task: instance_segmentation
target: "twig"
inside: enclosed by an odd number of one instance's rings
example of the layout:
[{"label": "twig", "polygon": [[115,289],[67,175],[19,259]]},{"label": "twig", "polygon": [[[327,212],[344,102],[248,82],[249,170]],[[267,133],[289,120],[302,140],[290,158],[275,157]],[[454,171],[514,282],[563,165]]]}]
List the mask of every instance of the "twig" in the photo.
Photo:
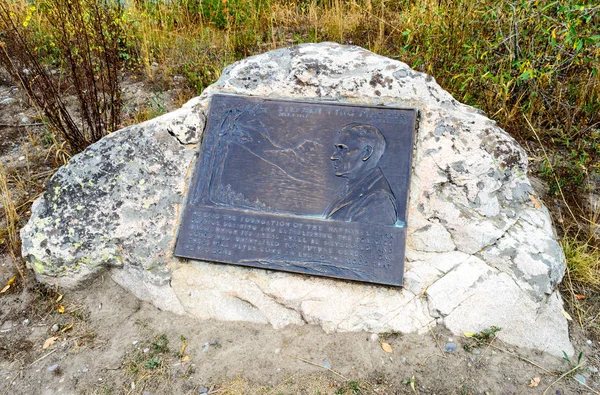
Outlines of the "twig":
[{"label": "twig", "polygon": [[425,365],[425,363],[430,357],[435,356],[440,356],[444,358],[446,357],[443,355],[438,354],[434,353],[429,355],[423,360],[423,361],[418,364],[418,365],[423,366]]},{"label": "twig", "polygon": [[494,348],[500,351],[502,351],[517,357],[518,358],[526,362],[530,363],[530,364],[539,368],[549,374],[553,374],[555,373],[537,363],[510,351],[494,345],[490,344],[490,347]]},{"label": "twig", "polygon": [[284,353],[284,354],[288,356],[299,360],[317,367],[323,368],[340,377],[346,381],[350,381],[349,379],[337,372],[331,369],[326,367],[296,356],[290,354]]},{"label": "twig", "polygon": [[[507,350],[490,344],[490,346],[496,349],[507,353],[512,355],[541,369],[547,373],[551,375],[556,375],[556,373],[522,356],[518,354],[511,352]],[[600,395],[600,393],[587,385],[581,382],[573,377],[570,377],[574,380],[595,394]],[[563,375],[561,378],[567,374],[572,372],[572,370]],[[552,385],[559,380],[556,380]],[[582,366],[578,365],[578,367],[579,368]]]},{"label": "twig", "polygon": [[543,395],[545,395],[550,388],[556,383],[562,379],[566,376],[575,371],[581,368],[581,365],[579,364],[570,370],[564,373],[556,380],[550,384],[542,394]]},{"label": "twig", "polygon": [[7,386],[5,391],[1,394],[3,395],[7,395],[10,389],[10,388],[14,382],[19,376],[21,373],[21,371],[19,371],[10,382]]},{"label": "twig", "polygon": [[31,123],[27,124],[0,124],[0,128],[16,128],[27,127],[42,126],[45,124],[43,123]]},{"label": "twig", "polygon": [[566,276],[568,281],[568,285],[571,296],[572,304],[576,309],[578,321],[580,325],[581,328],[584,328],[583,322],[578,304],[575,297],[575,293],[573,285],[570,274],[570,270],[567,264],[566,271]]},{"label": "twig", "polygon": [[438,342],[437,338],[433,332],[430,326],[429,328],[428,328],[437,346],[440,350],[443,358],[446,358],[446,356],[444,352],[444,348],[443,350]]},{"label": "twig", "polygon": [[479,363],[483,358],[489,349],[492,345],[495,339],[496,341],[497,336],[494,335],[494,336],[488,344],[486,348],[483,353],[482,353],[480,358],[478,359],[477,363]]},{"label": "twig", "polygon": [[28,368],[35,364],[36,363],[42,360],[56,351],[58,350],[56,349],[54,349],[43,356],[39,358],[33,362],[29,365],[26,367]]}]

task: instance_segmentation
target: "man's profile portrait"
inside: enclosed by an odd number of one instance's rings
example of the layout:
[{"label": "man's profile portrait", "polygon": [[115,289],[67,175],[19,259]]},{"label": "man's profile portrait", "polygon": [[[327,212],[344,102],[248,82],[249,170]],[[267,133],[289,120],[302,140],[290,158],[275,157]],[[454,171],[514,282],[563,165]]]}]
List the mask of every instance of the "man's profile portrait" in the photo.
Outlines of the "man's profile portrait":
[{"label": "man's profile portrait", "polygon": [[269,269],[398,286],[402,285],[406,232],[406,211],[417,110],[384,106],[366,106],[325,102],[283,100],[215,93],[211,99],[210,110],[200,146],[200,152],[177,238],[175,256],[263,269]]},{"label": "man's profile portrait", "polygon": [[379,161],[386,150],[386,140],[382,133],[374,126],[365,124],[351,123],[341,128],[334,140],[334,151],[331,159],[336,177],[340,177],[346,179],[346,184],[340,193],[326,210],[325,218],[348,222],[362,222],[383,225],[394,225],[398,219],[396,199],[387,179],[379,166]]}]

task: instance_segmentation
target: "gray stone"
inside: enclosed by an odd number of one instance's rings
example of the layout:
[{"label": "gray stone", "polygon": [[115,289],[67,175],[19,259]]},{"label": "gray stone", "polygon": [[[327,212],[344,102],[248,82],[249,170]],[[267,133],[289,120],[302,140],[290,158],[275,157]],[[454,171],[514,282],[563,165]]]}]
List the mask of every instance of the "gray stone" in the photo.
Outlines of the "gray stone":
[{"label": "gray stone", "polygon": [[[547,209],[539,203],[527,177],[527,156],[521,146],[479,110],[459,103],[429,76],[410,69],[406,64],[373,54],[359,47],[322,43],[286,48],[247,58],[227,67],[218,81],[179,110],[111,134],[70,160],[49,182],[45,194],[33,204],[31,219],[22,231],[23,255],[40,280],[67,288],[77,287],[106,270],[125,289],[163,309],[204,319],[266,323],[278,328],[291,324],[315,324],[327,331],[424,332],[441,323],[457,334],[497,326],[502,328],[497,337],[507,343],[543,350],[556,355],[573,354],[562,302],[556,287],[565,272],[565,260],[553,230]],[[355,104],[416,107],[420,110],[411,181],[404,289],[393,288],[174,258],[172,252],[181,209],[212,95],[218,92],[291,99],[314,100]]]},{"label": "gray stone", "polygon": [[7,106],[12,104],[17,101],[15,99],[11,97],[5,97],[7,98],[0,99],[0,105],[5,106]]},{"label": "gray stone", "polygon": [[448,352],[452,352],[456,351],[457,345],[454,343],[452,342],[450,342],[445,345],[445,351]]}]

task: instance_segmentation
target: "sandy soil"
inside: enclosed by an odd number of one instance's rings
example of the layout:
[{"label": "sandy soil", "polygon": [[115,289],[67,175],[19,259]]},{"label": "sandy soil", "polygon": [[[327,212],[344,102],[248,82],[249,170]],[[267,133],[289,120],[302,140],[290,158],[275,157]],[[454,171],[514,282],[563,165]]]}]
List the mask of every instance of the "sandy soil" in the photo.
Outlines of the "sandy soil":
[{"label": "sandy soil", "polygon": [[[600,390],[598,371],[600,360],[598,348],[576,324],[572,324],[572,337],[576,350],[582,352],[581,366],[575,370],[577,360],[569,362],[546,354],[507,346],[496,339],[478,344],[472,339],[451,334],[441,327],[424,334],[402,335],[398,334],[342,333],[327,334],[315,326],[292,326],[276,331],[271,326],[231,322],[201,321],[163,311],[138,300],[114,283],[107,273],[83,289],[69,292],[43,287],[30,274],[25,284],[14,285],[0,295],[0,394],[193,394],[208,393],[231,394],[465,394],[543,394],[585,394]],[[41,184],[45,177],[35,177],[43,169],[51,168],[51,159],[44,156],[48,149],[43,143],[44,127],[0,127],[0,160],[12,171],[24,171]],[[156,93],[156,88],[144,82],[129,79],[125,88],[125,108],[133,118],[139,106],[168,111],[178,105],[177,91]],[[35,123],[35,113],[9,82],[0,78],[0,124]],[[14,266],[4,244],[0,244],[0,289],[14,276]],[[35,195],[38,191],[15,191],[19,199],[28,199],[18,193]],[[575,380],[574,374],[584,376],[587,388]],[[445,351],[449,342],[456,345],[454,352]],[[391,347],[391,354],[382,349],[384,342]]]},{"label": "sandy soil", "polygon": [[[502,344],[498,339],[488,344],[475,345],[473,340],[452,335],[442,328],[420,335],[379,334],[378,340],[368,333],[341,333],[327,334],[315,326],[290,326],[279,331],[265,325],[230,322],[201,321],[159,310],[147,303],[141,302],[113,282],[107,273],[82,290],[65,294],[58,303],[59,292],[42,288],[31,279],[26,287],[10,291],[0,298],[0,380],[3,393],[20,394],[129,393],[134,394],[199,393],[205,388],[211,393],[271,393],[275,394],[360,393],[411,394],[541,394],[560,374],[571,369],[567,362],[543,353],[519,349]],[[549,394],[593,393],[572,379],[567,377],[550,387]],[[584,352],[583,371],[599,365],[594,347],[576,338],[576,349]],[[597,390],[597,373],[585,372],[586,384]],[[11,268],[5,260],[0,278],[5,278]],[[445,347],[450,341],[457,345],[455,352],[446,352]],[[383,351],[382,341],[391,345],[392,353]],[[536,376],[541,378],[537,387],[528,387]],[[44,350],[44,343],[54,336],[55,342]],[[407,382],[413,377],[415,385],[414,391]],[[65,313],[59,313],[59,305],[65,307]],[[550,375],[543,368],[556,373]]]}]

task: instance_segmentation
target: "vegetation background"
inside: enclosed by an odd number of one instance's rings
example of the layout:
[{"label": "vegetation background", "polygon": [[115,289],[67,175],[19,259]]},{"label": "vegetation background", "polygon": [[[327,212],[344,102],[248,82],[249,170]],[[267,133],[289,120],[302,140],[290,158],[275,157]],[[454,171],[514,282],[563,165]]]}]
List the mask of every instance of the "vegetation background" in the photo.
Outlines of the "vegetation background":
[{"label": "vegetation background", "polygon": [[[49,167],[38,167],[32,158],[33,173],[26,176],[0,164],[0,247],[12,252],[16,270],[23,276],[18,231],[28,216],[29,205],[44,188],[39,173],[45,174],[104,135],[118,128],[159,115],[166,110],[157,100],[131,116],[122,113],[122,81],[131,76],[152,82],[159,92],[168,89],[176,80],[184,83],[179,99],[182,103],[216,80],[224,66],[249,55],[285,46],[311,42],[331,41],[362,46],[376,53],[405,62],[414,69],[433,75],[441,86],[463,102],[483,110],[527,149],[532,173],[547,184],[546,204],[552,212],[568,262],[568,272],[563,284],[564,296],[580,325],[600,337],[600,251],[600,110],[600,6],[597,2],[534,0],[209,0],[4,0],[0,5],[0,63],[36,107],[45,130],[43,139],[30,138],[45,148],[48,157],[55,159]],[[71,97],[77,105],[67,105]]]}]

